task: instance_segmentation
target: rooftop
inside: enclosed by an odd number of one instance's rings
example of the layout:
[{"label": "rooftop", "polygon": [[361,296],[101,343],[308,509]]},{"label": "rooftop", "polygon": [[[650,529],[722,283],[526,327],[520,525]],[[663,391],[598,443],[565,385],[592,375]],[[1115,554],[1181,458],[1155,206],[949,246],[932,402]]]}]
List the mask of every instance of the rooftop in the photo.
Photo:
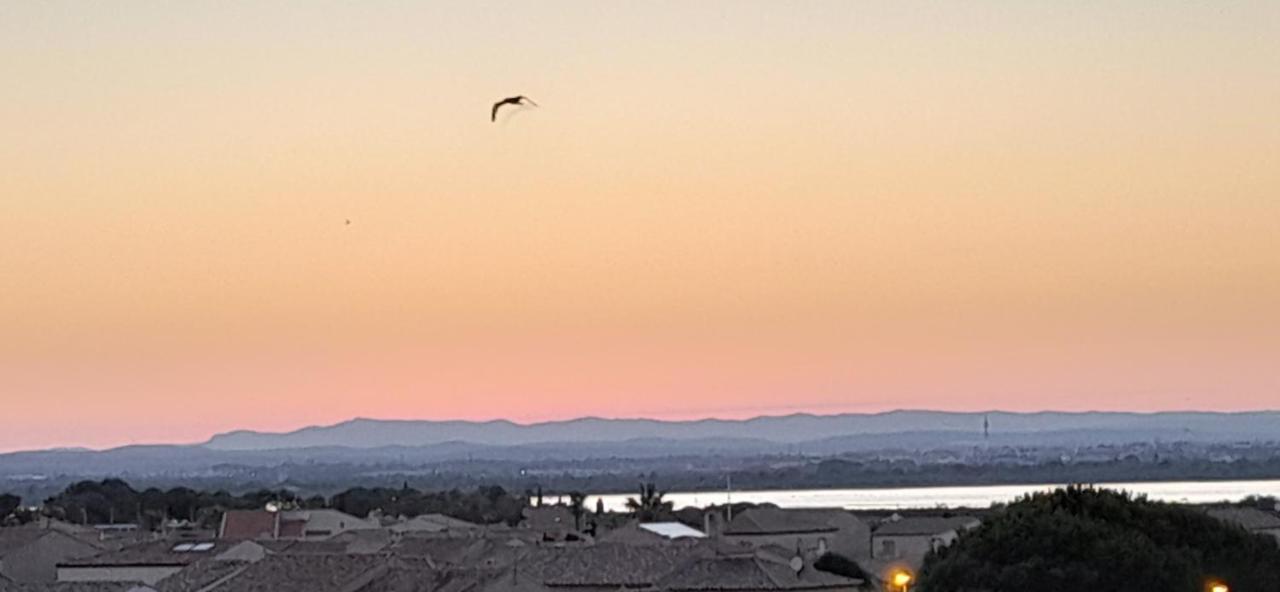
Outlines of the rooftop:
[{"label": "rooftop", "polygon": [[876,536],[891,536],[934,535],[954,531],[962,531],[979,525],[980,521],[976,517],[966,516],[956,516],[954,517],[904,517],[882,523],[872,533]]},{"label": "rooftop", "polygon": [[386,558],[370,555],[315,555],[279,555],[269,556],[248,566],[244,571],[213,588],[211,592],[314,592],[332,590],[359,589],[358,582],[366,580],[370,581],[387,571]]},{"label": "rooftop", "polygon": [[740,555],[727,557],[712,557],[695,559],[682,565],[660,581],[658,587],[675,592],[696,591],[812,590],[838,588],[854,589],[861,585],[863,581],[827,573],[808,567],[803,567],[798,571],[791,566],[751,555]]},{"label": "rooftop", "polygon": [[11,527],[7,528],[0,528],[0,558],[13,551],[24,547],[36,541],[45,536],[59,532],[52,530],[30,527]]},{"label": "rooftop", "polygon": [[842,522],[858,520],[853,515],[842,509],[785,509],[770,507],[759,507],[746,510],[738,514],[726,527],[724,533],[728,535],[765,535],[833,532],[839,530]]},{"label": "rooftop", "polygon": [[220,538],[233,539],[275,538],[277,531],[278,514],[264,510],[229,510],[224,514],[219,534]]},{"label": "rooftop", "polygon": [[174,541],[160,540],[130,545],[117,550],[104,552],[90,557],[69,560],[58,565],[69,567],[129,566],[183,566],[191,564],[225,550],[230,546],[222,541]]},{"label": "rooftop", "polygon": [[155,592],[153,588],[133,583],[105,582],[72,582],[30,583],[18,584],[0,578],[0,592]]},{"label": "rooftop", "polygon": [[1275,514],[1254,508],[1218,508],[1207,510],[1210,516],[1222,521],[1236,524],[1250,531],[1280,529],[1280,517]]},{"label": "rooftop", "polygon": [[654,522],[650,523],[639,523],[638,528],[660,535],[669,539],[688,538],[706,538],[706,534],[701,531],[678,522]]},{"label": "rooftop", "polygon": [[598,544],[587,546],[564,548],[540,548],[520,559],[521,570],[529,570],[531,576],[552,587],[596,587],[633,588],[653,586],[686,558],[687,548],[680,546],[644,546],[617,544]]}]

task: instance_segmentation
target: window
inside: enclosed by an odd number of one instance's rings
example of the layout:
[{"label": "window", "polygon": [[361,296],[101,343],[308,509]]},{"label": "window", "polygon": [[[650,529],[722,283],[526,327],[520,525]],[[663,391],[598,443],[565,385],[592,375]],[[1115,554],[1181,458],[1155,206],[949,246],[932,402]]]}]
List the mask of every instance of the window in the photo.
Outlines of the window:
[{"label": "window", "polygon": [[884,558],[892,558],[896,557],[896,541],[892,540],[882,540],[880,556]]}]

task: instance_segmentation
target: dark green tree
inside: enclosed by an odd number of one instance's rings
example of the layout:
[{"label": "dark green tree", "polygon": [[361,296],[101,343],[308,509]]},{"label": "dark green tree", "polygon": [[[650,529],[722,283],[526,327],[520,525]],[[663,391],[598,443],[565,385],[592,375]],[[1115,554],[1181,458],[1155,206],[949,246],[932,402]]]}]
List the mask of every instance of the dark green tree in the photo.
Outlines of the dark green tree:
[{"label": "dark green tree", "polygon": [[852,560],[842,555],[828,552],[820,556],[814,563],[814,568],[826,572],[851,578],[867,580],[867,576],[860,566]]},{"label": "dark green tree", "polygon": [[580,491],[574,491],[569,493],[569,509],[574,518],[574,528],[578,531],[582,530],[581,520],[585,512],[585,505],[586,495]]},{"label": "dark green tree", "polygon": [[21,498],[12,494],[0,494],[0,522],[2,522],[17,510],[21,504]]},{"label": "dark green tree", "polygon": [[673,511],[673,503],[663,499],[665,494],[657,489],[656,484],[650,483],[641,483],[639,496],[635,498],[627,498],[626,506],[633,516],[642,522],[669,519]]},{"label": "dark green tree", "polygon": [[1022,498],[988,519],[979,529],[962,534],[957,542],[926,558],[920,577],[919,592],[1074,592],[1085,590],[1092,592],[1202,592],[1210,579],[1222,579],[1234,590],[1280,590],[1280,551],[1275,540],[1220,522],[1196,509],[1151,501],[1110,490],[1074,486]]}]

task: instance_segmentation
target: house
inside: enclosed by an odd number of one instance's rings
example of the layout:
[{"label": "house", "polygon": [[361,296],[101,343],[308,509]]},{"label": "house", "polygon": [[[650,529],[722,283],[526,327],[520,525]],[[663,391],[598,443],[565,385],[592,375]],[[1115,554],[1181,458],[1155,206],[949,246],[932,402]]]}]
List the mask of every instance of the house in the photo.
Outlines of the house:
[{"label": "house", "polygon": [[219,530],[219,539],[242,540],[257,540],[296,539],[309,540],[324,539],[349,531],[380,529],[380,525],[374,520],[362,519],[336,510],[321,509],[273,512],[265,510],[234,510],[224,513]]},{"label": "house", "polygon": [[572,534],[576,532],[574,515],[567,506],[561,505],[527,507],[522,512],[523,519],[520,524],[520,528],[538,533],[544,540],[555,541],[565,540]]},{"label": "house", "polygon": [[388,547],[392,541],[391,533],[385,530],[350,530],[326,539],[302,539],[291,541],[280,541],[283,545],[277,547],[273,550],[278,553],[297,554],[368,554],[379,553]]},{"label": "house", "polygon": [[133,545],[89,557],[62,561],[57,564],[57,582],[140,582],[152,586],[197,562],[212,557],[230,549],[232,545],[222,541],[176,541],[160,540]]},{"label": "house", "polygon": [[213,592],[376,592],[370,584],[379,578],[385,576],[390,569],[389,560],[376,555],[319,554],[275,554],[246,565],[242,569],[204,586],[200,590]]},{"label": "house", "polygon": [[739,513],[718,534],[727,541],[756,548],[772,546],[799,550],[809,561],[829,552],[836,553],[854,560],[870,556],[870,528],[865,522],[844,509],[784,509],[773,507],[755,507]]},{"label": "house", "polygon": [[16,583],[56,582],[56,565],[60,562],[94,555],[101,552],[101,548],[89,542],[56,529],[23,526],[17,527],[0,528],[0,576]]},{"label": "house", "polygon": [[1208,510],[1209,515],[1221,521],[1238,525],[1253,533],[1270,536],[1280,542],[1280,515],[1255,508],[1244,507],[1242,508],[1216,508]]},{"label": "house", "polygon": [[979,526],[980,522],[977,518],[970,516],[938,517],[903,517],[895,514],[876,527],[872,534],[872,558],[882,561],[890,561],[901,560],[913,566],[919,566],[928,552],[949,545],[958,538],[959,533]]},{"label": "house", "polygon": [[465,534],[482,532],[484,527],[480,525],[441,514],[434,513],[421,515],[394,524],[389,527],[390,531],[399,535],[410,533],[453,534]]},{"label": "house", "polygon": [[278,539],[280,532],[280,516],[278,512],[271,512],[264,510],[227,510],[222,516],[218,535],[219,539],[241,540]]},{"label": "house", "polygon": [[761,592],[825,590],[854,592],[860,588],[862,581],[818,571],[795,556],[779,557],[763,551],[710,539],[701,539],[687,544],[645,545],[602,543],[590,545],[534,548],[523,554],[499,577],[488,579],[477,592],[615,592],[619,590],[657,590],[677,592]]},{"label": "house", "polygon": [[512,565],[528,546],[517,538],[433,537],[408,537],[398,541],[387,550],[391,556],[411,562],[420,562],[441,570],[470,569],[501,569]]},{"label": "house", "polygon": [[[347,532],[380,529],[381,525],[375,520],[363,519],[332,509],[318,509],[281,512],[282,523],[301,523],[301,533],[297,538],[308,539],[323,539]],[[289,535],[285,538],[296,538]]]},{"label": "house", "polygon": [[153,585],[157,592],[194,592],[206,589],[220,582],[226,581],[238,575],[248,568],[251,562],[227,558],[224,554],[198,560]]},{"label": "house", "polygon": [[501,578],[491,584],[484,592],[540,591],[614,592],[624,589],[644,589],[653,587],[686,559],[689,550],[683,546],[667,545],[600,544],[591,545],[543,547],[530,549],[523,553],[513,562],[510,577]]},{"label": "house", "polygon": [[621,527],[609,531],[596,539],[601,543],[642,544],[666,544],[676,541],[694,541],[707,538],[705,533],[678,522],[662,522],[642,523],[633,521]]},{"label": "house", "polygon": [[864,581],[824,572],[815,569],[798,557],[785,562],[774,559],[763,553],[744,553],[728,556],[699,557],[685,562],[657,583],[659,589],[671,592],[719,592],[832,591],[854,592],[860,590]]}]

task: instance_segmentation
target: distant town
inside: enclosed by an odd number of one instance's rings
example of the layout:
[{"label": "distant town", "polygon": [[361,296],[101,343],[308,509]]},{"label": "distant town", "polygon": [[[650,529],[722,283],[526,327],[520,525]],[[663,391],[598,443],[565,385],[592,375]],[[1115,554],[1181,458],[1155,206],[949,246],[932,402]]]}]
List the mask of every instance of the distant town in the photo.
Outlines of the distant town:
[{"label": "distant town", "polygon": [[[991,589],[1015,589],[1028,566],[1059,564],[1101,581],[1123,568],[1105,564],[1117,555],[1094,548],[1071,550],[1079,536],[1043,546],[1021,544],[1090,530],[1097,545],[1140,537],[1144,564],[1171,562],[1182,567],[1150,580],[1171,582],[1160,591],[1228,575],[1239,590],[1271,589],[1280,584],[1280,508],[1273,490],[1194,504],[1171,504],[1091,485],[1047,488],[1001,503],[953,507],[923,502],[911,507],[799,507],[733,498],[745,490],[828,490],[912,486],[1280,479],[1280,442],[1260,437],[1275,415],[1073,416],[1069,420],[1113,425],[998,432],[992,426],[1016,424],[1018,417],[948,414],[881,416],[811,416],[754,419],[757,438],[736,438],[734,422],[681,435],[686,425],[663,426],[661,438],[626,432],[637,424],[592,420],[555,431],[578,441],[430,442],[416,446],[396,441],[440,426],[400,421],[390,442],[362,442],[365,420],[305,432],[307,438],[338,436],[333,442],[294,441],[291,435],[230,435],[199,446],[139,446],[102,451],[55,450],[0,454],[0,592],[245,592],[257,590],[363,592],[602,592],[619,589],[670,592],[974,590],[973,573],[1004,583]],[[978,430],[920,429],[910,432],[876,432],[878,422],[956,423],[977,423]],[[859,421],[870,435],[805,439],[789,436],[797,430],[815,434]],[[496,435],[483,426],[453,425],[479,439],[526,438],[524,425]],[[677,506],[671,491],[713,491],[698,504]],[[1252,422],[1258,431],[1216,432],[1214,425]],[[608,439],[591,432],[601,422],[623,433]],[[625,503],[607,507],[600,494],[624,495]]]},{"label": "distant town", "polygon": [[236,492],[285,488],[303,495],[330,495],[351,487],[394,487],[406,483],[429,491],[495,486],[518,492],[538,488],[599,494],[628,493],[638,481],[660,482],[667,491],[862,488],[956,485],[1102,483],[1155,481],[1280,479],[1280,414],[1045,414],[899,412],[873,415],[793,416],[712,422],[664,422],[592,419],[533,425],[451,422],[380,422],[363,420],[280,435],[239,433],[216,437],[201,446],[147,445],[99,451],[55,450],[0,454],[0,488],[31,500],[41,500],[80,480],[120,477],[139,487],[185,487]]},{"label": "distant town", "polygon": [[[850,591],[899,590],[946,569],[951,545],[985,536],[1000,523],[1043,503],[1117,503],[1134,505],[1138,511],[1178,512],[1202,533],[1216,528],[1247,544],[1218,550],[1280,561],[1280,507],[1275,498],[1254,498],[1239,503],[1180,508],[1150,503],[1103,490],[1069,488],[1020,500],[1011,507],[959,512],[937,510],[851,512],[840,508],[794,509],[745,504],[676,509],[655,484],[642,484],[621,513],[587,506],[583,492],[551,495],[539,489],[519,496],[497,487],[431,492],[408,487],[347,490],[330,497],[302,497],[286,489],[237,495],[184,488],[138,490],[120,479],[78,483],[37,505],[25,505],[13,495],[0,496],[0,591],[238,592],[259,590],[360,592],[459,591],[596,591],[625,589],[682,592]],[[937,575],[929,589],[948,589]]]}]

